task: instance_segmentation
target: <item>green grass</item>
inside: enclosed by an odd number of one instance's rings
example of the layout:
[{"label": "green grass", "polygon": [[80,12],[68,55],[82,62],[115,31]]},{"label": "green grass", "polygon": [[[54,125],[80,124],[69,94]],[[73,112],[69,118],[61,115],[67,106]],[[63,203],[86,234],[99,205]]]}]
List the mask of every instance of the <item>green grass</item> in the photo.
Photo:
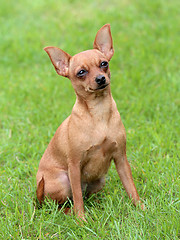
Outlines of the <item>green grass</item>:
[{"label": "green grass", "polygon": [[[178,239],[180,202],[179,195],[180,184],[179,177],[179,161],[178,154],[180,126],[179,101],[180,51],[179,29],[180,15],[180,1],[144,0],[80,1],[74,0],[64,1],[36,0],[14,1],[10,0],[1,2],[0,13],[1,36],[0,41],[0,139],[0,208],[1,212],[0,239],[161,239]],[[113,164],[108,174],[106,185],[103,191],[85,201],[85,207],[87,222],[82,225],[78,224],[75,216],[66,216],[58,210],[54,203],[47,203],[40,209],[35,207],[36,174],[41,156],[60,123],[69,115],[75,100],[75,95],[69,80],[58,76],[55,72],[46,53],[42,49],[46,46],[51,45],[60,47],[72,55],[81,51],[91,48],[97,31],[104,23],[111,23],[115,54],[111,62],[112,92],[127,132],[127,153],[132,169],[134,180],[142,200],[146,206],[146,210],[142,211],[138,208],[134,208],[121,184]]]}]

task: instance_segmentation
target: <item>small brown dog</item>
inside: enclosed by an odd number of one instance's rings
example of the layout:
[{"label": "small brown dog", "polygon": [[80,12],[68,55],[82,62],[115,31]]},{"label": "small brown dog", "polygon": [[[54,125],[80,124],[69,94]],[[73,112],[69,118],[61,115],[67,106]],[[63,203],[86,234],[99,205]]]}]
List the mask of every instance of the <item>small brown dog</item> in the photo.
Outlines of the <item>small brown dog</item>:
[{"label": "small brown dog", "polygon": [[62,76],[69,78],[75,91],[77,99],[70,116],[60,125],[48,146],[40,162],[37,174],[37,198],[41,204],[44,196],[48,196],[54,200],[61,204],[69,198],[73,197],[75,213],[84,220],[84,210],[82,193],[85,189],[88,195],[95,193],[101,190],[105,183],[105,176],[110,166],[112,158],[114,160],[117,171],[122,182],[129,197],[131,197],[135,206],[139,201],[139,197],[133,181],[131,170],[126,155],[126,133],[118,111],[115,102],[112,97],[110,87],[110,72],[108,63],[114,54],[112,38],[109,24],[105,24],[97,33],[94,43],[93,50],[89,50],[79,53],[72,57],[61,49],[54,47],[47,47],[44,49],[48,54],[57,73]]}]

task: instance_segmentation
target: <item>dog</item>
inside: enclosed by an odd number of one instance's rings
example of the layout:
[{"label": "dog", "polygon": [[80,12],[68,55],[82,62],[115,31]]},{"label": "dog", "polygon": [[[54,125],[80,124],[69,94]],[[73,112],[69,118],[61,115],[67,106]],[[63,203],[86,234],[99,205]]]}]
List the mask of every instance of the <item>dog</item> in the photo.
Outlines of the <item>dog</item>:
[{"label": "dog", "polygon": [[84,206],[83,201],[83,191],[86,191],[88,196],[101,190],[105,183],[105,176],[108,171],[112,160],[114,161],[118,174],[129,197],[133,200],[134,206],[141,202],[132,177],[131,169],[126,156],[126,133],[110,89],[110,74],[109,63],[114,53],[110,24],[106,24],[97,32],[92,49],[81,52],[73,56],[56,47],[49,46],[44,48],[48,55],[57,73],[60,75],[70,79],[76,95],[76,101],[70,116],[60,125],[40,161],[39,168],[37,174],[37,198],[41,204],[45,196],[49,197],[60,204],[64,203],[69,198],[73,198],[74,207],[74,211],[78,218],[85,220]]}]

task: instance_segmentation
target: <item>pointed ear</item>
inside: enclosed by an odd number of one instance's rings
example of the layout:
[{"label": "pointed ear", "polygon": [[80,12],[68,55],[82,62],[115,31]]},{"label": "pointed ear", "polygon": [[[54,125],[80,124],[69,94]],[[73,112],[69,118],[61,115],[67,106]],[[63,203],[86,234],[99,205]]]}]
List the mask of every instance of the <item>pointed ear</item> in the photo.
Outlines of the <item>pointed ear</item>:
[{"label": "pointed ear", "polygon": [[62,50],[58,48],[54,47],[45,47],[44,49],[47,53],[49,56],[51,61],[54,66],[57,73],[62,76],[67,77],[68,77],[69,73],[69,61],[71,57],[71,56]]},{"label": "pointed ear", "polygon": [[114,53],[112,37],[111,35],[110,24],[106,24],[97,32],[93,46],[94,49],[97,49],[103,53],[108,60],[109,62],[112,57]]}]

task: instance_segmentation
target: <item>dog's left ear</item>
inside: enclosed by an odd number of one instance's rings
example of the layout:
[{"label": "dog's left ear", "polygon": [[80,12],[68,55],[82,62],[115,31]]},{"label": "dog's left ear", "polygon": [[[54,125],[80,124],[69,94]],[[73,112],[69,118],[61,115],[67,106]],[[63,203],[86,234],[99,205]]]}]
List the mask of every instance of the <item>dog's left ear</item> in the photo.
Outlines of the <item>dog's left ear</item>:
[{"label": "dog's left ear", "polygon": [[106,58],[107,58],[109,62],[114,53],[112,37],[111,35],[110,24],[106,24],[97,32],[93,46],[94,49],[97,49],[103,53]]}]

